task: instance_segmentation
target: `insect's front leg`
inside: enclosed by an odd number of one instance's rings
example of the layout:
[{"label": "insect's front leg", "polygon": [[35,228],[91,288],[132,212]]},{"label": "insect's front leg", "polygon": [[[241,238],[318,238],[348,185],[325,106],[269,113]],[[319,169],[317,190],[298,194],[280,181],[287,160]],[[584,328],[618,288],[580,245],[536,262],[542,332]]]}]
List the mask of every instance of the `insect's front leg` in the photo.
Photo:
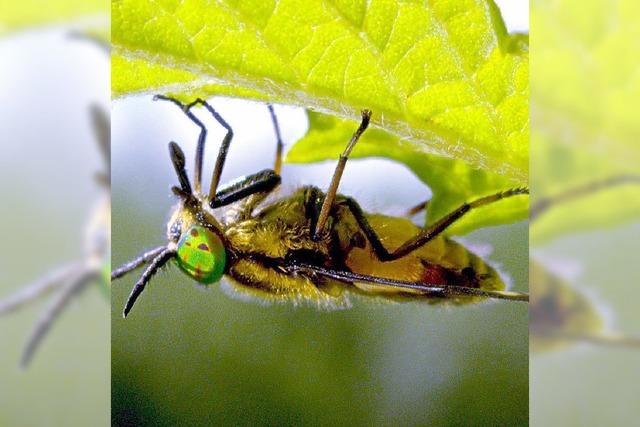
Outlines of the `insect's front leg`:
[{"label": "insect's front leg", "polygon": [[196,151],[194,175],[194,187],[196,193],[201,193],[201,180],[205,141],[207,134],[207,130],[203,123],[193,113],[191,109],[198,104],[202,105],[227,132],[220,146],[214,169],[211,180],[209,192],[209,198],[213,199],[215,196],[229,148],[234,134],[232,128],[212,106],[200,97],[188,104],[183,103],[177,99],[162,95],[156,95],[153,100],[163,100],[168,101],[178,106],[189,119],[197,125],[200,129]]},{"label": "insect's front leg", "polygon": [[259,205],[271,194],[276,190],[275,186],[271,191],[260,192],[252,195],[248,198],[241,211],[238,219],[241,220],[247,219],[252,217],[254,212]]},{"label": "insect's front leg", "polygon": [[210,201],[209,205],[213,209],[226,206],[251,196],[260,196],[263,198],[275,189],[280,184],[281,180],[280,176],[270,169],[266,169],[258,173],[246,176],[239,181],[231,184],[223,188],[216,194],[215,198]]},{"label": "insect's front leg", "polygon": [[160,246],[141,254],[134,259],[124,264],[112,271],[111,276],[111,280],[115,280],[121,277],[154,259],[157,256],[167,247],[165,246]]}]

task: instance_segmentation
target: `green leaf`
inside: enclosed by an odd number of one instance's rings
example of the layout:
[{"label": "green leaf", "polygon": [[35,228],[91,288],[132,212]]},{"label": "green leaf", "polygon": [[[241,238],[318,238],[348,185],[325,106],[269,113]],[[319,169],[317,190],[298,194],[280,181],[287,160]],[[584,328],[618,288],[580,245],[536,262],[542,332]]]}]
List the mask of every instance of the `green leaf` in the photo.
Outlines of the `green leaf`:
[{"label": "green leaf", "polygon": [[[474,169],[462,161],[450,159],[424,153],[413,143],[407,142],[379,129],[371,129],[364,133],[352,153],[351,158],[374,157],[382,157],[395,160],[404,164],[431,188],[433,194],[428,206],[426,220],[428,226],[463,203],[516,186],[514,182],[503,176],[486,171]],[[309,112],[309,132],[289,150],[286,160],[291,163],[303,163],[324,160],[334,160],[339,157],[357,126],[358,122],[344,121],[331,116]],[[480,227],[507,223],[528,218],[528,196],[516,196],[471,212],[446,231],[450,235],[466,233]]]},{"label": "green leaf", "polygon": [[526,36],[508,36],[497,7],[489,0],[430,1],[420,2],[389,0],[297,0],[266,1],[150,0],[114,0],[112,4],[112,28],[115,57],[113,79],[114,95],[166,92],[202,96],[222,94],[296,105],[344,118],[356,118],[361,108],[373,109],[375,124],[422,151],[463,160],[474,167],[502,174],[520,183],[528,179],[528,42]]},{"label": "green leaf", "polygon": [[[640,96],[640,75],[637,71],[637,59],[629,53],[640,50],[640,41],[636,17],[640,14],[640,3],[630,0],[623,0],[614,4],[607,2],[586,2],[575,0],[549,1],[539,0],[532,3],[531,20],[536,30],[532,36],[535,49],[532,66],[532,115],[535,126],[531,155],[534,168],[531,175],[532,205],[541,198],[563,193],[590,183],[623,174],[640,174],[640,151],[637,146],[640,135],[637,101]],[[640,219],[640,186],[627,185],[593,194],[552,209],[531,226],[531,241],[536,244],[571,233],[613,226]]]},{"label": "green leaf", "polygon": [[[110,4],[105,0],[53,0],[45,2],[41,0],[21,0],[16,2],[5,1],[0,4],[0,34],[46,24],[61,23],[67,23],[88,18],[95,18],[106,22]],[[87,25],[95,25],[96,23],[87,22]]]}]

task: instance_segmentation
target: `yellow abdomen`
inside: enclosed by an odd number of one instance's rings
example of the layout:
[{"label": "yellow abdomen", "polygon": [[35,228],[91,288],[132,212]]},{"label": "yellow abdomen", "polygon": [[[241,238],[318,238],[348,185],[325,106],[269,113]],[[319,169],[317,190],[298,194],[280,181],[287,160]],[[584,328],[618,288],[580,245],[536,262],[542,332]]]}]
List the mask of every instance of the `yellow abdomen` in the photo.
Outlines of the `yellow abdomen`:
[{"label": "yellow abdomen", "polygon": [[[505,285],[498,273],[480,258],[458,243],[444,237],[437,237],[425,245],[404,257],[394,261],[382,262],[377,259],[368,242],[362,247],[355,246],[347,249],[345,262],[347,267],[354,272],[362,274],[405,281],[417,282],[434,285],[443,285],[473,287],[491,290],[505,290]],[[368,215],[367,217],[372,227],[376,232],[384,246],[391,252],[416,235],[421,230],[407,219],[380,215]],[[362,290],[380,293],[388,292],[393,293],[398,291],[392,288],[358,284]]]}]

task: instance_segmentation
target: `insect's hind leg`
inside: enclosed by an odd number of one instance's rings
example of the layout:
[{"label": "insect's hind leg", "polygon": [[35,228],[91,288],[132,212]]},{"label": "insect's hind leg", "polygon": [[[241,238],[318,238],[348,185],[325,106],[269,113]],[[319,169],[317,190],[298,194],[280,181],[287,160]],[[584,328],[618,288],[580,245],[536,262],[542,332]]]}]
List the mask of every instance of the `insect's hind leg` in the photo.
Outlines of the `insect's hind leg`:
[{"label": "insect's hind leg", "polygon": [[393,251],[389,252],[382,243],[376,233],[370,225],[364,213],[358,204],[353,199],[347,198],[343,199],[340,203],[346,205],[356,220],[360,229],[365,235],[370,243],[375,254],[380,261],[392,261],[403,257],[424,245],[439,235],[467,213],[472,210],[498,201],[510,197],[520,195],[529,194],[528,188],[514,188],[477,199],[471,202],[462,204],[461,206],[442,218],[431,226],[424,229],[415,236]]},{"label": "insect's hind leg", "polygon": [[419,291],[432,297],[448,298],[467,297],[477,297],[524,302],[528,302],[529,298],[528,294],[517,292],[481,289],[473,287],[442,285],[435,285],[419,282],[412,282],[361,274],[349,271],[334,270],[323,267],[302,262],[291,262],[288,267],[294,271],[302,272],[314,276],[319,276],[340,281],[368,283],[400,291]]}]

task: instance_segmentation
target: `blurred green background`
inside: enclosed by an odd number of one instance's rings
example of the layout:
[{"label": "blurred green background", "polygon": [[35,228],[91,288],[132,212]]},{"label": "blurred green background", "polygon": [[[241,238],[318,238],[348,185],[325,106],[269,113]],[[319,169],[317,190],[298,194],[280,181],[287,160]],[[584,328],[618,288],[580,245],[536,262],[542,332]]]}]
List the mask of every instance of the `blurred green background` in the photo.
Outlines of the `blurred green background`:
[{"label": "blurred green background", "polygon": [[[112,284],[112,420],[115,425],[192,425],[528,425],[528,305],[500,302],[458,308],[436,307],[415,303],[387,305],[356,298],[350,311],[320,312],[311,307],[268,306],[231,299],[215,285],[204,290],[172,266],[153,279],[126,321],[121,316],[122,308],[139,271]],[[113,103],[113,176],[112,261],[114,268],[142,251],[165,242],[165,222],[173,201],[168,188],[177,182],[165,146],[172,139],[182,144],[187,153],[189,170],[197,133],[192,124],[174,107],[142,97]],[[383,160],[352,161],[347,167],[341,191],[356,197],[370,210],[399,213],[429,193],[405,168]],[[266,107],[242,101],[214,100],[213,104],[234,127],[235,134],[223,180],[256,171],[271,165],[274,144]],[[491,259],[513,278],[515,290],[527,291],[528,241],[526,223],[477,231],[463,240],[494,247]],[[325,188],[335,164],[284,166],[285,189],[308,182]],[[305,119],[301,111],[279,108],[278,112],[287,143],[304,131]],[[211,131],[205,162],[210,170],[221,133],[208,117],[203,116]]]},{"label": "blurred green background", "polygon": [[[637,22],[640,17],[640,3],[633,0],[606,1],[556,0],[536,0],[531,3],[531,115],[533,124],[531,151],[531,173],[532,201],[564,192],[585,184],[623,174],[640,174],[638,103],[640,88],[637,58],[628,52],[637,52],[640,47]],[[637,335],[640,331],[640,314],[635,293],[640,278],[637,259],[640,231],[640,185],[628,185],[614,188],[558,206],[531,226],[532,253],[547,266],[553,266],[570,273],[567,281],[590,298],[602,312],[611,331]],[[530,370],[531,426],[571,426],[637,425],[640,396],[638,349],[626,349],[612,346],[576,345],[564,351],[531,355]],[[536,294],[535,282],[531,282],[531,293]]]},{"label": "blurred green background", "polygon": [[[579,344],[562,351],[546,353],[532,353],[530,357],[530,380],[531,426],[548,426],[552,425],[577,426],[635,425],[640,401],[640,391],[638,359],[639,349]],[[609,330],[638,335],[640,322],[637,300],[631,293],[635,294],[634,287],[640,280],[640,271],[637,267],[638,239],[640,232],[640,223],[563,238],[545,246],[535,249],[536,256],[566,275],[573,276],[570,281],[578,291],[585,293],[594,303],[603,316]],[[535,293],[535,284],[530,286]]]},{"label": "blurred green background", "polygon": [[[5,36],[0,41],[0,132],[2,136],[0,160],[0,234],[2,238],[0,249],[0,298],[4,298],[58,266],[82,257],[85,225],[99,194],[93,176],[103,166],[90,125],[89,104],[108,105],[108,57],[91,43],[69,39],[69,28],[50,28]],[[50,302],[51,295],[17,312],[0,317],[0,426],[105,426],[109,424],[110,370],[109,303],[96,286],[92,286],[70,304],[46,337],[27,371],[20,371],[19,364],[21,353],[37,320]]]}]

